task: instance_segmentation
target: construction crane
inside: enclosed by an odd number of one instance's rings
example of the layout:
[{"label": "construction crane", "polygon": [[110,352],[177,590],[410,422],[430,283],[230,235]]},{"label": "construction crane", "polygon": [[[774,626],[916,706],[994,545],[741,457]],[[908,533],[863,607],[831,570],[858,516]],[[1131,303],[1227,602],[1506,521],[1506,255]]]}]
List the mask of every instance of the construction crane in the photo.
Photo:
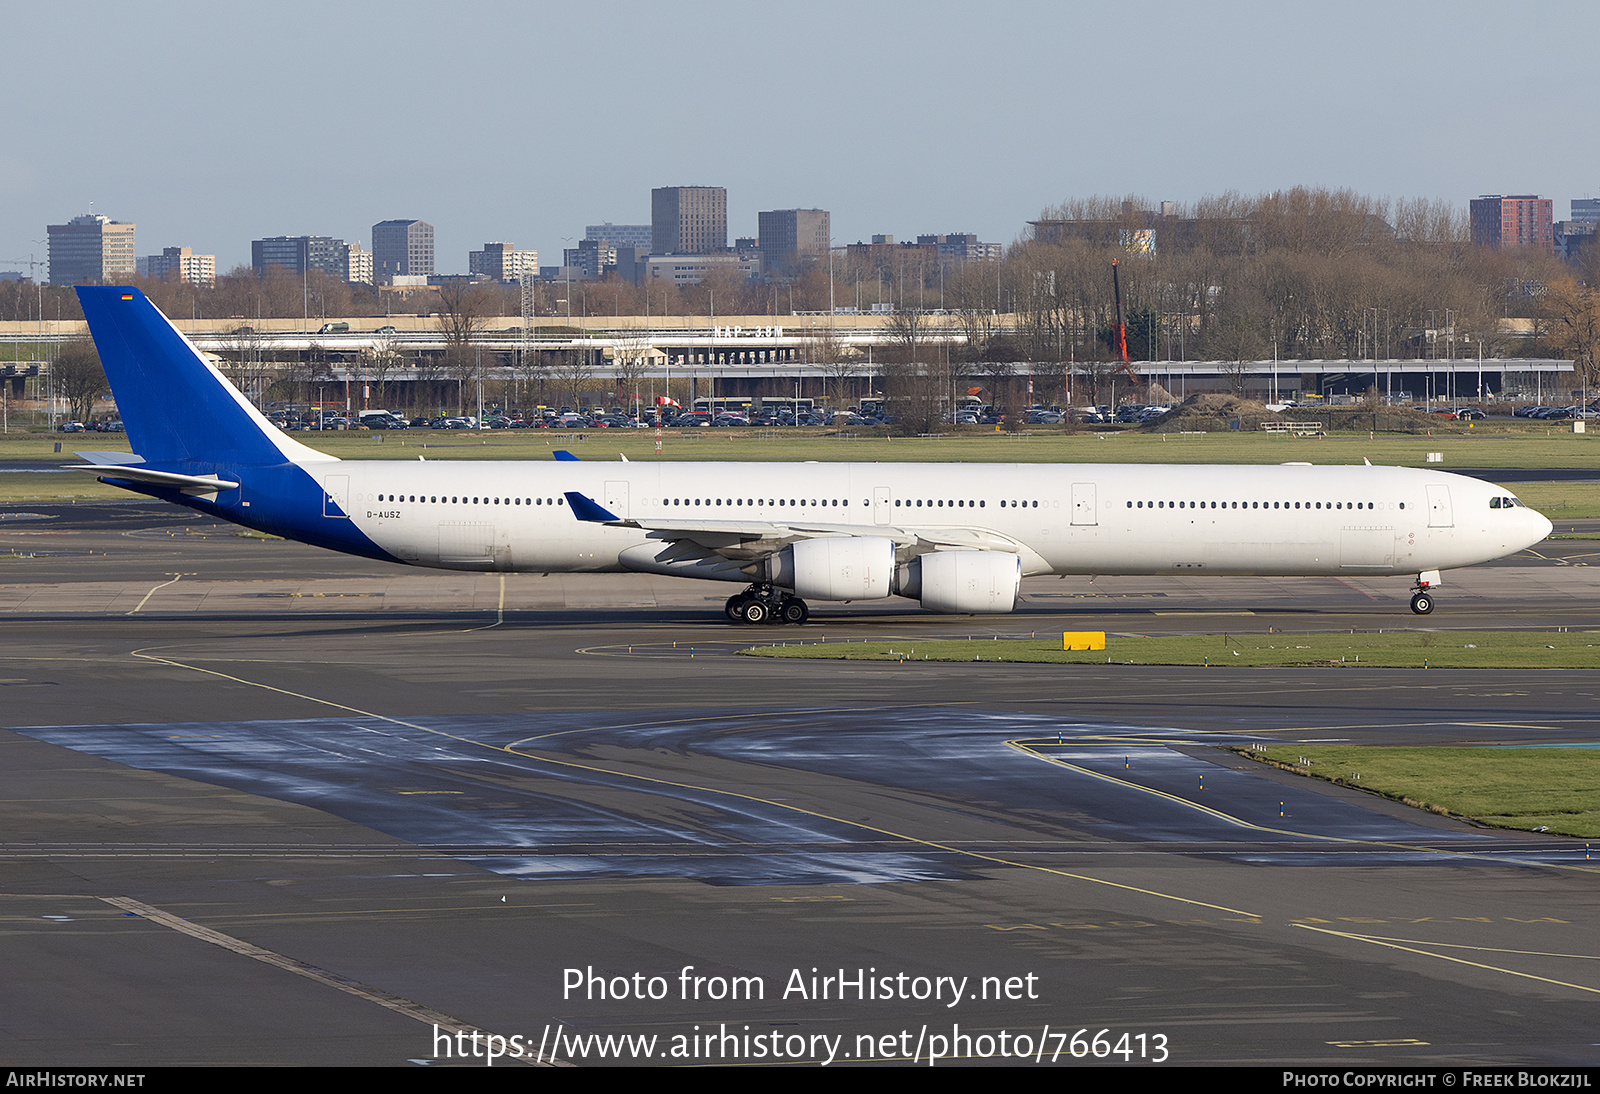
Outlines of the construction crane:
[{"label": "construction crane", "polygon": [[1133,384],[1139,383],[1138,375],[1129,362],[1126,339],[1126,332],[1120,288],[1119,261],[1113,258],[1113,279],[1116,316],[1116,336],[1120,359],[1119,371],[1125,372]]}]

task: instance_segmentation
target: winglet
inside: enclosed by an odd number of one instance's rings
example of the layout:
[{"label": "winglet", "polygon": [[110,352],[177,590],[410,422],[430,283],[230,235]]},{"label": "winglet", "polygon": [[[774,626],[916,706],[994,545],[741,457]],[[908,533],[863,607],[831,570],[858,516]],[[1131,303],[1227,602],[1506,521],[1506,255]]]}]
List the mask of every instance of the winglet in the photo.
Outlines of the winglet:
[{"label": "winglet", "polygon": [[579,520],[589,522],[616,522],[621,519],[582,493],[568,490],[564,495],[575,517]]},{"label": "winglet", "polygon": [[561,450],[555,450],[553,454],[556,461],[563,462],[580,462],[578,457],[568,450],[563,449]]}]

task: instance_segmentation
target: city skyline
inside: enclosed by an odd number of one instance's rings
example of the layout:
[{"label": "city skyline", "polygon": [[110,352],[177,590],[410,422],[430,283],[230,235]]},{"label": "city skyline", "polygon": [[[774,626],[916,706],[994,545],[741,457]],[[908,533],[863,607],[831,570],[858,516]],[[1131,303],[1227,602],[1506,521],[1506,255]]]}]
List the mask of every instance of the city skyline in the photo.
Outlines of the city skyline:
[{"label": "city skyline", "polygon": [[[653,186],[705,179],[727,188],[729,237],[753,235],[762,209],[830,209],[836,246],[882,234],[965,231],[1008,245],[1047,207],[1072,197],[1133,194],[1185,203],[1228,190],[1255,193],[1304,184],[1392,197],[1434,197],[1463,207],[1483,193],[1536,193],[1555,199],[1557,218],[1600,183],[1600,148],[1574,136],[1593,127],[1571,67],[1550,56],[1544,34],[1500,41],[1494,70],[1516,80],[1481,80],[1460,65],[1501,22],[1501,5],[1420,3],[1397,9],[1359,2],[1321,13],[1235,3],[1216,10],[1153,2],[1135,24],[1101,7],[1015,3],[981,17],[955,6],[904,11],[818,3],[807,20],[774,22],[767,7],[701,4],[684,11],[620,2],[587,12],[487,3],[442,23],[432,5],[351,3],[332,10],[284,1],[267,13],[208,8],[183,0],[134,9],[95,7],[90,32],[46,8],[17,12],[7,30],[22,61],[0,173],[0,269],[45,261],[44,228],[87,210],[138,223],[143,247],[179,242],[215,256],[219,273],[249,263],[251,239],[302,233],[370,243],[370,225],[392,216],[418,217],[438,226],[438,270],[457,273],[486,238],[558,255],[592,223],[647,223]],[[453,95],[434,88],[466,86],[487,41],[527,57],[530,70],[580,51],[616,23],[667,55],[690,48],[731,57],[766,55],[778,31],[794,66],[754,83],[736,66],[713,66],[659,91],[608,78],[570,95],[515,76],[493,92]],[[373,73],[388,50],[414,58],[426,82],[392,85]],[[1557,2],[1535,10],[1549,36],[1584,25],[1585,6]],[[289,57],[268,87],[235,77],[241,63]],[[621,153],[564,169],[567,155],[601,135]],[[47,79],[44,58],[68,55],[82,79]],[[189,66],[134,65],[177,48]]]}]

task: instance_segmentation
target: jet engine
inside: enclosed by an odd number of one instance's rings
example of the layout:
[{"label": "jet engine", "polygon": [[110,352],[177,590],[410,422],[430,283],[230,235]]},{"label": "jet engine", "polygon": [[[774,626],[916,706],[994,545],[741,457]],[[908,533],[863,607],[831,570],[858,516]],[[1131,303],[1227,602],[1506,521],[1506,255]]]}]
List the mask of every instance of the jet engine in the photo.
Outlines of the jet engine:
[{"label": "jet engine", "polygon": [[1009,613],[1014,609],[1021,579],[1021,560],[1019,555],[995,551],[953,550],[922,554],[898,569],[896,591],[899,595],[919,600],[926,610],[945,613]]},{"label": "jet engine", "polygon": [[895,572],[895,544],[891,539],[876,537],[826,537],[798,541],[774,555],[768,562],[769,581],[779,587],[792,588],[798,597],[830,601],[881,599],[890,595]]}]

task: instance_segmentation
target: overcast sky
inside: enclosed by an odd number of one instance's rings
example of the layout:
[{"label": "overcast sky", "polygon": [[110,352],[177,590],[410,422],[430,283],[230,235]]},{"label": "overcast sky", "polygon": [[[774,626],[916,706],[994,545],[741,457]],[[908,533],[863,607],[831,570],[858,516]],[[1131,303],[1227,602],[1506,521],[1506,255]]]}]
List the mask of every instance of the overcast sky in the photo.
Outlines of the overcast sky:
[{"label": "overcast sky", "polygon": [[250,261],[250,240],[270,235],[330,235],[369,246],[375,221],[417,217],[435,225],[438,272],[465,272],[468,252],[491,240],[537,248],[548,265],[593,222],[648,223],[653,186],[726,186],[731,236],[755,235],[758,210],[797,207],[830,209],[834,243],[960,230],[1010,244],[1044,208],[1072,197],[1131,194],[1185,202],[1230,189],[1250,194],[1301,184],[1464,203],[1482,193],[1535,193],[1555,199],[1555,218],[1600,187],[1592,4],[1575,2],[1104,2],[606,2],[576,3],[391,1],[79,3],[9,5],[3,26],[8,78],[0,145],[0,270],[45,260],[45,226],[89,210],[136,224],[139,255],[182,244],[217,256],[219,272]]}]

